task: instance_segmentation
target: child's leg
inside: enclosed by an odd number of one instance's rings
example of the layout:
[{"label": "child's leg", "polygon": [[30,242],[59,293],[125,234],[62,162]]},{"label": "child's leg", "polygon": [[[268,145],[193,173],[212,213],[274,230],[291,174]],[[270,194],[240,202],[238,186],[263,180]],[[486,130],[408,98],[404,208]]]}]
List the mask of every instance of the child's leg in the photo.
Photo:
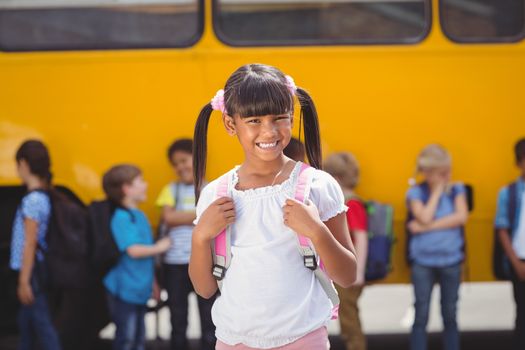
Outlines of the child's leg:
[{"label": "child's leg", "polygon": [[17,320],[20,337],[19,350],[32,350],[33,348],[35,334],[33,332],[33,328],[31,312],[31,306],[21,305],[19,309],[18,314]]},{"label": "child's leg", "polygon": [[347,350],[366,350],[366,339],[362,331],[361,324],[359,316],[358,299],[361,294],[363,287],[357,287],[343,288],[337,285],[336,286],[340,300],[339,315],[341,334]]},{"label": "child's leg", "polygon": [[212,321],[211,314],[211,309],[215,300],[215,296],[209,299],[207,299],[197,296],[199,309],[201,328],[201,350],[211,350],[215,349],[216,342],[215,331],[215,327]]},{"label": "child's leg", "polygon": [[410,342],[412,350],[427,350],[427,339],[426,328],[428,320],[430,303],[432,291],[435,279],[434,269],[430,267],[426,267],[413,263],[411,269],[411,276],[414,289],[415,305],[415,317],[412,329]]},{"label": "child's leg", "polygon": [[31,309],[33,324],[40,346],[44,350],[57,350],[61,349],[59,338],[56,330],[53,325],[47,300],[47,296],[43,293],[39,293],[35,295],[34,305],[31,305]]},{"label": "child's leg", "polygon": [[457,310],[458,295],[461,279],[461,264],[456,264],[458,265],[439,269],[440,279],[439,277],[441,300],[441,310],[444,327],[443,337],[445,350],[459,350],[460,346],[459,335],[456,318]]},{"label": "child's leg", "polygon": [[363,287],[355,287],[353,286],[348,289],[350,309],[351,311],[349,317],[350,322],[349,327],[349,334],[347,340],[347,349],[352,350],[366,350],[366,339],[363,333],[360,320],[359,313],[358,300],[362,292]]},{"label": "child's leg", "polygon": [[136,309],[137,316],[136,319],[137,322],[136,327],[136,334],[134,350],[145,350],[145,318],[146,310],[147,310],[146,306],[138,305],[137,304]]},{"label": "child's leg", "polygon": [[520,281],[517,277],[513,277],[512,283],[513,287],[514,297],[516,305],[516,314],[514,335],[513,344],[512,350],[525,349],[525,281]]},{"label": "child's leg", "polygon": [[112,315],[112,319],[115,324],[116,328],[115,338],[113,344],[113,350],[133,350],[136,340],[137,327],[138,321],[137,322],[138,315],[136,311],[136,305],[127,303],[108,293],[108,299]]},{"label": "child's leg", "polygon": [[168,295],[168,303],[170,311],[170,315],[172,328],[171,339],[171,350],[184,350],[188,348],[188,342],[186,336],[186,332],[188,324],[188,296],[192,289],[193,288],[188,273],[188,265],[184,265],[164,264],[165,278],[165,284]]}]

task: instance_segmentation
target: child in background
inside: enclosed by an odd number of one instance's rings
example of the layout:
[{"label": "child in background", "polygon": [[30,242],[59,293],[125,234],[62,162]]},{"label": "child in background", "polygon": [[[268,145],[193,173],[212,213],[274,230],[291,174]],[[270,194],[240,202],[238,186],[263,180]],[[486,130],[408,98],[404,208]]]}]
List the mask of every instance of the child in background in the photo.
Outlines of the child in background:
[{"label": "child in background", "polygon": [[145,329],[144,318],[146,311],[146,304],[152,293],[154,278],[154,263],[153,256],[160,254],[168,250],[171,244],[170,238],[166,237],[154,243],[151,228],[148,220],[144,213],[137,206],[146,199],[147,184],[143,179],[141,171],[136,166],[124,164],[115,166],[105,173],[103,179],[103,187],[108,199],[118,207],[115,211],[111,220],[111,228],[114,239],[121,254],[119,261],[104,278],[104,284],[107,290],[109,307],[112,319],[116,326],[116,332],[113,349],[118,350],[143,350],[145,346]]},{"label": "child in background", "polygon": [[285,156],[295,161],[305,162],[305,148],[302,142],[298,139],[294,137],[293,136],[290,140],[289,144],[284,148],[283,152]]},{"label": "child in background", "polygon": [[[504,253],[508,261],[510,269],[510,276],[513,286],[514,297],[516,305],[516,314],[513,346],[513,350],[525,349],[525,194],[525,137],[516,143],[515,148],[515,154],[516,164],[520,171],[520,177],[512,184],[503,188],[499,192],[495,225],[500,243]],[[514,203],[510,203],[511,198],[514,198]],[[513,206],[514,212],[509,212]]]},{"label": "child in background", "polygon": [[427,336],[426,329],[433,286],[436,282],[440,284],[441,306],[444,327],[443,344],[445,350],[458,350],[460,346],[459,335],[456,318],[457,311],[458,293],[461,281],[462,263],[464,259],[464,241],[463,229],[468,217],[468,210],[465,187],[459,183],[454,184],[450,182],[451,170],[451,157],[443,147],[433,144],[423,148],[417,159],[417,172],[423,175],[425,181],[410,188],[407,193],[407,204],[411,219],[406,225],[410,234],[408,242],[408,257],[411,264],[411,275],[415,298],[415,317],[411,335],[411,350],[427,350]]},{"label": "child in background", "polygon": [[[213,110],[220,111],[226,131],[231,136],[236,135],[244,153],[244,161],[222,177],[206,186],[198,200],[196,225],[193,235],[189,271],[196,292],[207,298],[213,296],[219,288],[217,278],[221,278],[221,293],[213,304],[212,317],[216,327],[217,349],[329,349],[326,325],[332,317],[333,304],[327,290],[315,274],[321,272],[318,267],[309,266],[308,260],[299,253],[297,235],[306,237],[324,264],[326,274],[343,287],[349,287],[355,280],[356,260],[346,221],[344,197],[340,187],[330,175],[318,169],[322,165],[318,119],[314,103],[306,91],[295,86],[293,79],[274,67],[260,64],[249,64],[239,68],[230,76],[223,90],[219,90],[214,99],[203,107],[195,126],[194,151],[195,163],[194,168],[196,193],[199,197],[205,173],[207,140],[206,129]],[[300,103],[310,168],[285,156],[282,151],[290,141],[294,115],[294,101],[296,96]],[[223,275],[212,274],[211,245],[215,238],[228,225],[231,235],[231,260]],[[293,199],[297,183],[303,171],[309,171],[304,202]],[[230,197],[217,198],[218,186],[225,179]]]},{"label": "child in background", "polygon": [[[188,350],[188,341],[186,337],[188,322],[188,295],[194,291],[188,272],[188,266],[191,249],[191,240],[195,215],[195,189],[193,183],[193,158],[192,153],[193,143],[191,139],[178,139],[168,149],[168,159],[179,180],[166,185],[159,195],[156,204],[162,209],[161,218],[162,226],[171,239],[173,243],[163,258],[164,285],[168,294],[168,304],[170,311],[172,331],[171,336],[171,350]],[[214,302],[213,298],[207,299],[197,296],[199,309],[201,329],[201,349],[206,350],[214,349],[216,341],[215,334],[215,328],[211,319],[211,308]]]},{"label": "child in background", "polygon": [[33,350],[37,344],[44,350],[59,350],[61,346],[57,332],[53,325],[48,303],[47,272],[45,265],[46,235],[51,213],[51,203],[48,193],[52,186],[51,182],[52,176],[50,169],[51,164],[48,150],[42,142],[37,140],[28,140],[21,145],[16,154],[17,171],[20,178],[27,187],[28,192],[23,198],[17,210],[13,227],[10,261],[10,267],[19,272],[17,295],[21,305],[18,316],[20,339],[19,350]]},{"label": "child in background", "polygon": [[351,238],[356,250],[357,262],[357,276],[356,280],[352,286],[348,288],[343,288],[336,286],[340,299],[340,306],[339,313],[341,329],[341,334],[345,342],[347,350],[366,350],[366,339],[363,333],[359,316],[358,300],[363,290],[365,283],[365,273],[368,251],[368,228],[366,208],[354,191],[358,183],[360,170],[356,159],[351,153],[343,152],[331,154],[326,160],[324,165],[324,169],[335,178],[342,188],[346,203],[348,207],[347,215],[348,227],[350,232]]}]

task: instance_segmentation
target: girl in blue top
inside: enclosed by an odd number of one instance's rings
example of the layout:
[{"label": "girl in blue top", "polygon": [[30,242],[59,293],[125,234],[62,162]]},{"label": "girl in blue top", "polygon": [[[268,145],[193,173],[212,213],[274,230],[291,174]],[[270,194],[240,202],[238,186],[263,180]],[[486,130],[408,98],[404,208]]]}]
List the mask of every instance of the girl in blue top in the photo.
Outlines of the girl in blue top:
[{"label": "girl in blue top", "polygon": [[468,210],[464,186],[458,183],[454,184],[450,183],[451,159],[447,151],[443,147],[434,144],[428,146],[423,149],[417,159],[417,172],[422,174],[425,181],[410,188],[407,194],[407,204],[411,219],[408,223],[408,229],[410,233],[408,245],[408,253],[412,269],[411,274],[415,298],[415,317],[411,337],[411,350],[423,350],[427,349],[426,331],[431,295],[434,283],[439,283],[441,292],[441,304],[444,327],[444,348],[448,350],[459,350],[459,336],[456,318],[456,307],[461,277],[461,264],[464,258],[464,243],[463,228],[468,218]]},{"label": "girl in blue top", "polygon": [[40,140],[28,140],[21,145],[16,154],[17,170],[19,176],[27,187],[28,192],[23,198],[17,210],[13,226],[10,261],[10,267],[19,272],[17,295],[22,305],[19,310],[18,321],[20,336],[19,350],[32,350],[37,342],[44,350],[52,350],[61,349],[57,332],[53,326],[47,300],[46,279],[47,281],[44,259],[44,252],[47,247],[46,240],[47,229],[51,213],[51,205],[49,196],[46,192],[51,186],[50,158],[47,148]]}]

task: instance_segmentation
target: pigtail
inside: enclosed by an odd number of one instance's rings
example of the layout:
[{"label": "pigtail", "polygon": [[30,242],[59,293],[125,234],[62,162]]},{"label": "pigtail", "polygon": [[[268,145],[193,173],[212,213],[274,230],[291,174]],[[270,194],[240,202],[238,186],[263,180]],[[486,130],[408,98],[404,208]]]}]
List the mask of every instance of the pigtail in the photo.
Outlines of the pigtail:
[{"label": "pigtail", "polygon": [[207,135],[209,120],[213,110],[210,102],[202,108],[202,109],[199,115],[195,126],[193,148],[193,167],[196,204],[199,198],[203,181],[205,177],[206,169],[207,147]]},{"label": "pigtail", "polygon": [[48,190],[53,190],[54,188],[52,178],[53,180],[53,175],[51,171],[48,170],[45,175],[44,179],[43,179],[45,182],[47,191]]},{"label": "pigtail", "polygon": [[296,95],[299,101],[301,108],[301,113],[300,117],[303,121],[304,134],[305,140],[305,146],[308,160],[311,166],[318,169],[322,169],[322,157],[320,139],[320,130],[317,112],[313,101],[309,94],[303,88],[297,88]]}]

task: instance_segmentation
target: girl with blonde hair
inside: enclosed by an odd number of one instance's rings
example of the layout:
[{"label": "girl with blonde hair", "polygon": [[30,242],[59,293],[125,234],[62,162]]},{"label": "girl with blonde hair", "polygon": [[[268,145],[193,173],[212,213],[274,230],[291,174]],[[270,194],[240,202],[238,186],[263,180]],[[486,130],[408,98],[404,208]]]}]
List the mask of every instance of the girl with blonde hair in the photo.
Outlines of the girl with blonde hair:
[{"label": "girl with blonde hair", "polygon": [[411,275],[415,298],[415,318],[411,335],[411,350],[427,350],[427,341],[426,328],[432,291],[434,283],[440,283],[441,309],[444,327],[443,342],[445,350],[456,350],[460,348],[459,335],[456,318],[459,286],[461,281],[461,270],[464,257],[464,241],[463,228],[468,218],[468,211],[465,187],[460,183],[451,183],[451,157],[445,148],[434,143],[425,147],[418,156],[416,174],[422,174],[423,182],[413,185],[407,192],[407,206],[410,212],[407,227],[409,233],[407,245],[408,249],[408,258],[411,264]]}]

